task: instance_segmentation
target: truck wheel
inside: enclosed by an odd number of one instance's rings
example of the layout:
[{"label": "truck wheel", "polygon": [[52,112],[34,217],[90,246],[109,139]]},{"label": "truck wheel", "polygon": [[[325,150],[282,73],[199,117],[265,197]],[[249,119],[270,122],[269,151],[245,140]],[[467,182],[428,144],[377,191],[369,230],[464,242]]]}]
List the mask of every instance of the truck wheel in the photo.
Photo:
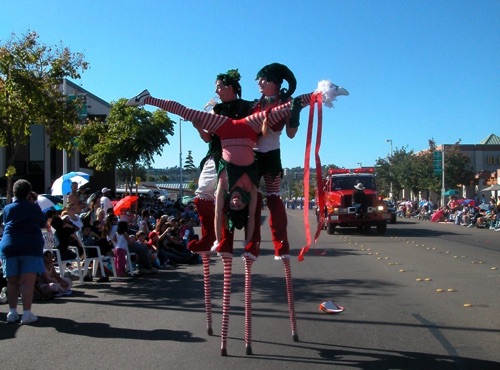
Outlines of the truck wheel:
[{"label": "truck wheel", "polygon": [[327,232],[329,235],[333,235],[335,233],[335,229],[336,225],[332,223],[328,223],[327,226]]},{"label": "truck wheel", "polygon": [[387,227],[387,223],[385,222],[383,223],[377,224],[377,234],[381,235],[385,234]]}]

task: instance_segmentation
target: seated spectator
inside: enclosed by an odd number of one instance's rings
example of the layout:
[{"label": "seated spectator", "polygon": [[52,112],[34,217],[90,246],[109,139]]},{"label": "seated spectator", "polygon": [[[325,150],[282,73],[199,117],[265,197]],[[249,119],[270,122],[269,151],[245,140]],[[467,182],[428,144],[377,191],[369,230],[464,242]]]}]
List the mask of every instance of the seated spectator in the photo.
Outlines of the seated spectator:
[{"label": "seated spectator", "polygon": [[492,212],[492,216],[490,222],[490,229],[497,231],[500,231],[500,211],[494,210]]},{"label": "seated spectator", "polygon": [[151,254],[156,254],[158,263],[160,264],[158,268],[167,269],[172,269],[173,267],[170,262],[169,257],[167,252],[160,249],[159,246],[159,237],[156,231],[151,231],[148,236],[148,240],[147,244]]},{"label": "seated spectator", "polygon": [[[156,237],[157,238],[158,238],[157,234],[153,231],[151,231],[145,239],[145,242],[151,256],[152,264],[156,269],[162,268],[161,263],[158,254],[157,246],[154,244],[152,238]],[[138,233],[142,233],[140,230]]]},{"label": "seated spectator", "polygon": [[175,222],[174,218],[169,219],[172,221],[166,223],[163,221],[167,218],[162,218],[156,228],[156,232],[158,236],[158,251],[160,259],[163,263],[175,264],[190,263],[194,254],[185,248],[181,240],[178,235],[178,229],[170,222]]},{"label": "seated spectator", "polygon": [[35,300],[39,300],[43,301],[53,299],[54,297],[54,293],[50,287],[50,286],[44,283],[43,279],[41,274],[38,274],[36,278],[34,287],[33,298]]},{"label": "seated spectator", "polygon": [[[62,260],[74,260],[77,256],[73,251],[68,249],[70,245],[78,240],[78,238],[76,235],[76,227],[69,221],[64,221],[61,217],[56,215],[52,219],[51,227],[56,231],[54,232],[55,248],[59,250]],[[82,249],[82,255],[83,253],[83,247]]]},{"label": "seated spectator", "polygon": [[[141,254],[145,253],[144,256],[149,262],[145,261],[142,265],[143,268],[152,272],[150,273],[158,273],[157,269],[154,265],[154,261],[156,261],[158,267],[159,263],[156,252],[153,256],[150,250],[148,243],[146,242],[146,238],[147,234],[142,231],[138,231],[135,236],[135,241],[131,248],[132,252],[134,248],[141,249]],[[139,252],[138,255],[139,257]],[[140,264],[140,259],[139,262]]]},{"label": "seated spectator", "polygon": [[192,240],[199,240],[199,236],[195,233],[193,225],[193,220],[190,218],[184,218],[180,220],[179,225],[180,223],[179,233],[182,238],[183,245],[187,250],[187,247],[188,243]]},{"label": "seated spectator", "polygon": [[71,279],[65,277],[63,278],[57,273],[53,264],[53,253],[49,250],[44,250],[44,259],[45,271],[42,275],[42,281],[40,287],[43,291],[47,291],[46,286],[48,286],[49,290],[56,296],[67,295],[71,294],[72,283]]},{"label": "seated spectator", "polygon": [[[82,229],[82,242],[84,246],[99,246],[102,256],[112,256],[113,254],[112,249],[110,245],[105,238],[102,238],[99,234],[95,233],[89,225],[84,225]],[[97,251],[93,248],[85,248],[86,253],[87,257],[97,257]]]},{"label": "seated spectator", "polygon": [[477,220],[481,215],[480,210],[477,208],[473,206],[471,207],[469,207],[469,224],[466,226],[470,227],[475,226],[477,222]]},{"label": "seated spectator", "polygon": [[68,216],[70,221],[77,227],[77,231],[81,230],[83,226],[83,222],[77,214],[77,208],[78,208],[75,204],[71,203],[68,203],[61,214],[62,217]]},{"label": "seated spectator", "polygon": [[462,221],[461,225],[464,226],[468,226],[472,221],[472,217],[474,216],[475,210],[474,205],[473,203],[469,203],[462,213]]},{"label": "seated spectator", "polygon": [[453,195],[449,197],[451,198],[447,204],[449,211],[450,214],[454,214],[457,211],[459,204],[456,196]]},{"label": "seated spectator", "polygon": [[135,214],[129,209],[122,208],[120,211],[120,215],[118,216],[119,220],[127,223],[127,226],[128,230],[131,234],[131,235],[136,233],[138,231],[138,227],[135,223]]},{"label": "seated spectator", "polygon": [[143,209],[141,213],[141,216],[138,221],[138,230],[143,232],[146,237],[152,229],[152,227],[150,223],[150,213],[148,209]]}]

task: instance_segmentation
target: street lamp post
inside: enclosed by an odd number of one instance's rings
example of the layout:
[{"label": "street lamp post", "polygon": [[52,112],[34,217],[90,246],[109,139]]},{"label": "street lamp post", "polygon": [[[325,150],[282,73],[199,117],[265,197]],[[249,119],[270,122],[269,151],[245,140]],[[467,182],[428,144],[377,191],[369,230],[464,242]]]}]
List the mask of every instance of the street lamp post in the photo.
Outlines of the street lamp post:
[{"label": "street lamp post", "polygon": [[179,198],[182,203],[183,193],[183,179],[182,160],[182,121],[186,121],[181,118],[179,118],[179,159],[180,175],[180,179]]},{"label": "street lamp post", "polygon": [[358,164],[361,169],[362,167],[362,163],[361,162],[357,162],[357,164]]},{"label": "street lamp post", "polygon": [[[393,151],[393,140],[391,139],[385,139],[387,140],[385,141],[390,143],[390,155],[392,161]],[[393,185],[392,180],[391,178],[390,187],[390,191],[389,196],[392,200],[393,196]],[[392,174],[391,175],[392,177]]]}]

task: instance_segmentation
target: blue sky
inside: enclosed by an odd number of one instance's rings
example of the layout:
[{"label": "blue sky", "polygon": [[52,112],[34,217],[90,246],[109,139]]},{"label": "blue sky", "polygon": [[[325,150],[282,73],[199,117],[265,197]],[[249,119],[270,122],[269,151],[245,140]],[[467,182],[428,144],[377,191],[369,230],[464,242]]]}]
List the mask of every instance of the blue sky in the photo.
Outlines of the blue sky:
[{"label": "blue sky", "polygon": [[[298,82],[297,93],[312,91],[320,79],[329,79],[350,91],[349,97],[339,97],[334,109],[325,109],[321,155],[322,163],[350,167],[373,165],[377,158],[389,155],[390,145],[385,139],[392,139],[394,149],[404,147],[417,151],[427,148],[429,139],[434,138],[438,144],[455,142],[460,138],[464,144],[476,144],[492,133],[500,136],[500,0],[372,0],[262,1],[220,1],[121,0],[67,2],[23,0],[3,3],[0,15],[0,42],[4,44],[12,32],[22,36],[29,29],[39,33],[41,42],[51,45],[61,42],[75,52],[83,52],[91,67],[75,82],[106,101],[132,96],[147,87],[154,96],[176,100],[190,107],[201,109],[214,94],[214,79],[217,74],[236,67],[242,75],[243,98],[252,99],[259,97],[255,74],[262,66],[274,62],[286,64],[294,72]],[[293,141],[282,135],[282,160],[285,167],[303,166],[308,109],[303,111],[299,133]],[[206,153],[206,146],[189,123],[183,123],[182,138],[183,158],[190,149],[197,164]],[[179,136],[175,135],[152,167],[171,167],[179,164]]]}]

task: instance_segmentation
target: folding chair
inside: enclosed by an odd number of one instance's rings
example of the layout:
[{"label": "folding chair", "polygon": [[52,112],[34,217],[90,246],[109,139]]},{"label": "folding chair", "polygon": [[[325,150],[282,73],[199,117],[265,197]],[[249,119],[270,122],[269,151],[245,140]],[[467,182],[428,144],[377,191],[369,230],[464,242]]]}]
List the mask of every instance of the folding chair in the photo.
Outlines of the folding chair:
[{"label": "folding chair", "polygon": [[[86,276],[91,262],[93,262],[92,271],[92,277],[95,278],[98,270],[98,265],[100,268],[102,278],[107,276],[107,275],[104,269],[103,257],[99,246],[88,246],[84,245],[85,254],[85,258],[83,268],[83,276]],[[87,254],[87,249],[97,250],[96,251],[97,256],[93,257],[89,257]],[[114,262],[114,257],[110,257],[112,260],[112,264],[111,262],[112,268],[113,276],[117,276],[115,267]]]},{"label": "folding chair", "polygon": [[80,283],[84,281],[83,280],[82,261],[78,255],[79,253],[78,248],[74,246],[69,246],[68,249],[74,251],[76,255],[75,259],[62,260],[61,257],[60,251],[56,248],[52,249],[53,254],[55,254],[56,260],[56,264],[58,265],[61,277],[64,277],[65,272],[67,263],[68,264],[72,264],[76,263]]},{"label": "folding chair", "polygon": [[[132,263],[132,257],[138,258],[137,257],[136,253],[132,252],[130,252],[127,246],[126,253],[126,265],[125,269],[128,274],[133,277],[135,269]],[[113,257],[113,273],[116,278],[116,267],[114,263],[116,257]]]},{"label": "folding chair", "polygon": [[126,253],[127,251],[127,261],[128,269],[130,276],[133,276],[134,274],[135,269],[133,266],[132,261],[132,257],[135,257],[137,260],[137,256],[136,253],[132,252],[131,253],[127,247]]}]

